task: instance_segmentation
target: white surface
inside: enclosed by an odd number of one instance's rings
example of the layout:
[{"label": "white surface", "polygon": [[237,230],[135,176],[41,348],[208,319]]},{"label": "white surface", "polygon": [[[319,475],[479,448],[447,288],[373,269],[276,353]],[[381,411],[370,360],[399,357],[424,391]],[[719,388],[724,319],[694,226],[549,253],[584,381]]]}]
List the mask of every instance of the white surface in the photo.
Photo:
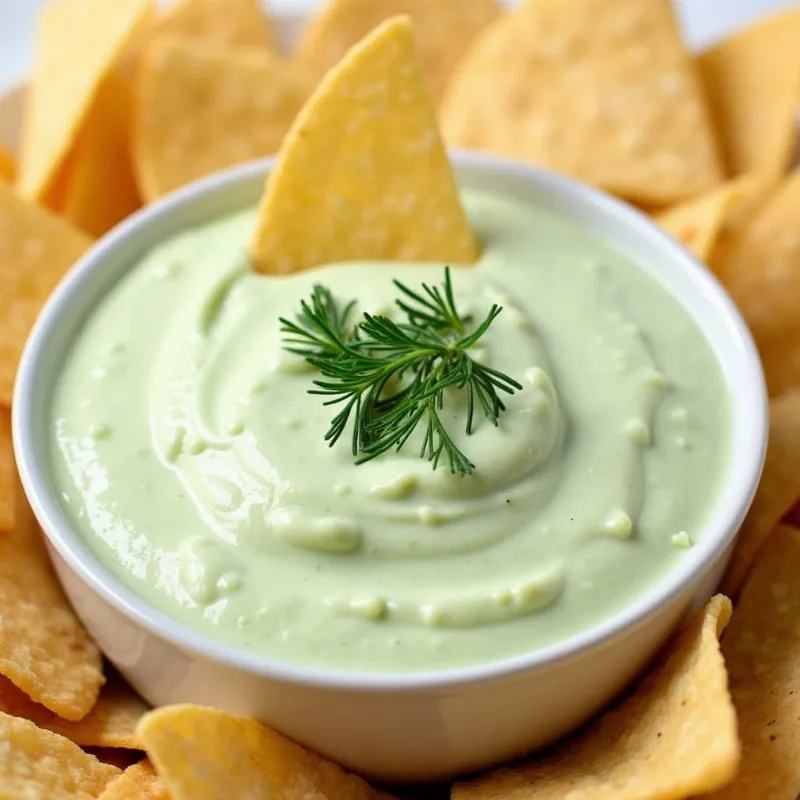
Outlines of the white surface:
[{"label": "white surface", "polygon": [[49,404],[64,356],[87,315],[110,286],[117,282],[143,250],[171,235],[258,199],[270,161],[250,164],[204,179],[134,215],[104,238],[78,263],[47,303],[28,342],[17,379],[13,408],[14,447],[25,492],[49,541],[58,573],[79,616],[100,648],[152,705],[197,701],[262,719],[295,739],[361,772],[391,779],[443,778],[506,760],[543,745],[579,725],[615,695],[640,670],[687,611],[706,600],[718,582],[759,477],[766,441],[766,392],[756,351],[743,320],[716,280],[681,247],[643,215],[619,201],[570,180],[486,155],[457,153],[453,161],[460,184],[510,194],[567,217],[608,240],[654,276],[685,307],[702,328],[721,365],[731,398],[733,430],[729,474],[705,529],[677,567],[623,612],[569,639],[529,653],[483,665],[424,673],[374,675],[296,666],[235,649],[189,629],[150,607],[104,569],[71,527],[61,507],[50,472]]},{"label": "white surface", "polygon": [[[797,0],[674,0],[680,10],[688,40],[693,47],[700,47],[758,16],[774,10],[796,4]],[[47,0],[0,0],[0,92],[6,91],[9,87],[22,80],[30,65],[33,22],[36,11]],[[285,12],[301,12],[318,4],[319,0],[270,0],[270,5],[276,13]]]}]

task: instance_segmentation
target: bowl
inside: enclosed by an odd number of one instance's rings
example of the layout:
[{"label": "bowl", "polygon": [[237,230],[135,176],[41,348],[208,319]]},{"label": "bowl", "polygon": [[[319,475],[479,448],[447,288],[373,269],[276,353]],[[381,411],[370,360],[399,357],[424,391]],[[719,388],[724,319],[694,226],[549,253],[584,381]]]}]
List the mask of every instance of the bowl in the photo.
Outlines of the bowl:
[{"label": "bowl", "polygon": [[274,160],[255,162],[204,179],[137,213],[100,240],[71,271],[45,307],[28,342],[18,375],[13,410],[14,447],[24,489],[45,536],[55,569],[76,612],[107,657],[153,706],[193,701],[258,718],[292,738],[360,773],[382,779],[408,781],[446,778],[521,756],[570,732],[609,702],[640,672],[682,620],[712,594],[724,570],[739,527],[755,492],[763,463],[767,424],[766,390],[757,353],[746,326],[720,284],[687,251],[636,210],[584,185],[526,166],[478,154],[455,153],[453,161],[460,184],[526,199],[571,219],[625,251],[682,304],[700,326],[718,359],[732,400],[732,441],[728,474],[704,533],[675,568],[622,612],[574,636],[535,651],[476,666],[417,673],[371,675],[298,666],[235,649],[185,627],[149,605],[105,571],[72,527],[60,504],[51,472],[48,423],[53,387],[70,344],[97,302],[144,252],[170,235],[257,201]]}]

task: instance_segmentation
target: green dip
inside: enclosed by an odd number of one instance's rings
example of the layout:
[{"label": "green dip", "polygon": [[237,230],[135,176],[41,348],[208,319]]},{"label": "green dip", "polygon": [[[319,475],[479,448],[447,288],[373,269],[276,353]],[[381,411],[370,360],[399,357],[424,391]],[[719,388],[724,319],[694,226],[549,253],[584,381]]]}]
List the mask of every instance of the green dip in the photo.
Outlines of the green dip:
[{"label": "green dip", "polygon": [[316,282],[325,283],[342,302],[357,297],[361,311],[388,312],[397,296],[393,277],[416,289],[423,282],[442,284],[442,264],[340,263],[289,278],[254,274],[245,254],[256,212],[241,212],[167,240],[136,264],[87,320],[64,365],[52,406],[52,459],[64,505],[77,530],[106,569],[154,606],[204,634],[243,649],[306,665],[374,671],[407,671],[471,665],[531,650],[575,634],[625,608],[678,564],[701,534],[729,465],[730,420],[726,384],[708,343],[682,307],[640,267],[572,222],[503,196],[467,191],[464,203],[484,248],[476,268],[453,268],[458,309],[481,319],[495,301],[505,308],[481,341],[477,356],[523,383],[494,429],[485,419],[466,437],[458,396],[447,401],[445,421],[454,439],[477,466],[472,476],[458,477],[417,457],[419,442],[356,467],[347,435],[331,449],[322,441],[335,410],[308,393],[315,370],[282,349],[278,316],[294,317]]}]

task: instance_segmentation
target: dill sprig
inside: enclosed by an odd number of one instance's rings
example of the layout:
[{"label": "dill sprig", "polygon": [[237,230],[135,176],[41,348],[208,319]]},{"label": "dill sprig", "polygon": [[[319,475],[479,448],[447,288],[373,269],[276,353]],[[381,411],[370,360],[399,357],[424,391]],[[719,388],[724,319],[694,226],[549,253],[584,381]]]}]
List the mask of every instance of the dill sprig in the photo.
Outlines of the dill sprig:
[{"label": "dill sprig", "polygon": [[435,470],[443,458],[453,474],[471,474],[475,466],[456,445],[441,419],[447,388],[466,392],[465,433],[472,434],[478,409],[496,427],[505,408],[500,394],[512,394],[523,386],[504,373],[477,362],[467,352],[477,344],[503,309],[493,304],[483,321],[470,331],[472,317],[460,315],[455,305],[450,270],[446,267],[443,287],[423,285],[415,292],[399,281],[393,281],[401,295],[395,302],[406,318],[398,323],[386,316],[365,313],[355,324],[350,322],[355,300],[340,308],[329,289],[316,284],[309,301],[303,301],[296,322],[280,318],[284,349],[301,356],[323,374],[308,392],[326,397],[324,405],[341,405],[324,438],[331,446],[337,442],[353,418],[351,448],[358,465],[391,449],[400,450],[419,426],[425,431],[419,456],[430,461]]}]

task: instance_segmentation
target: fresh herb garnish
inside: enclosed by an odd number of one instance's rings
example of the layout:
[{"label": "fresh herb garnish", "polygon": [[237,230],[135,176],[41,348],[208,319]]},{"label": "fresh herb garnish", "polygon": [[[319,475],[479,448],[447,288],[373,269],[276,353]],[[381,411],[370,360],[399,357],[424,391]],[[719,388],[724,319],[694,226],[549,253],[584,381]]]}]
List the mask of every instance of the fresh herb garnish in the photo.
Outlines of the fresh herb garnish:
[{"label": "fresh herb garnish", "polygon": [[364,313],[362,320],[350,323],[354,301],[340,308],[329,289],[316,284],[309,301],[303,301],[296,322],[280,318],[284,349],[302,357],[321,372],[325,379],[316,381],[308,393],[326,396],[325,405],[343,405],[324,437],[331,446],[338,441],[353,416],[352,451],[359,465],[393,448],[400,450],[420,424],[425,430],[420,456],[430,461],[435,470],[444,455],[452,473],[470,474],[475,466],[455,444],[441,420],[446,388],[467,392],[466,434],[472,434],[477,406],[495,427],[504,408],[500,393],[512,394],[523,387],[509,376],[474,360],[467,352],[477,344],[503,309],[495,303],[479,326],[468,332],[472,317],[459,315],[454,300],[450,270],[446,268],[443,288],[424,284],[417,293],[395,279],[394,283],[402,295],[395,303],[406,319],[398,323],[385,316]]}]

